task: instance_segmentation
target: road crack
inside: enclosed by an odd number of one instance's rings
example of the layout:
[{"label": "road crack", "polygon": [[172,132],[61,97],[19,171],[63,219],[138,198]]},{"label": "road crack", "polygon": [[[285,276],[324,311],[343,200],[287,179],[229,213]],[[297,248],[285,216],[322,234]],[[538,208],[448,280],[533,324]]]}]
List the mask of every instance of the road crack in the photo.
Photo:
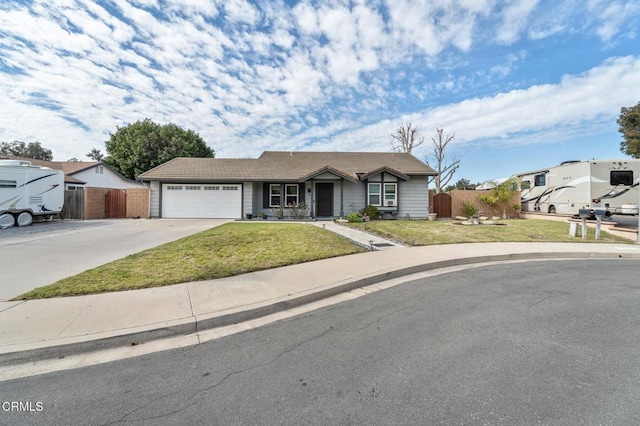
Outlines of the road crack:
[{"label": "road crack", "polygon": [[[311,342],[322,338],[331,332],[335,331],[333,326],[321,333],[299,342],[281,352],[271,360],[242,369],[230,372],[215,383],[199,390],[194,390],[192,395],[188,399],[191,403],[170,412],[152,416],[131,420],[136,422],[167,417],[176,414],[189,408],[199,403],[201,399],[198,396],[222,385],[232,377],[241,374],[268,366],[276,362],[283,356],[294,351],[300,347]],[[127,420],[136,413],[141,411],[150,406],[163,400],[187,391],[189,389],[181,389],[153,399],[144,404],[139,406],[123,415],[118,419],[112,422],[103,424],[103,426],[107,426],[120,423],[127,423],[131,421]],[[199,398],[195,401],[191,401],[195,398]]]}]

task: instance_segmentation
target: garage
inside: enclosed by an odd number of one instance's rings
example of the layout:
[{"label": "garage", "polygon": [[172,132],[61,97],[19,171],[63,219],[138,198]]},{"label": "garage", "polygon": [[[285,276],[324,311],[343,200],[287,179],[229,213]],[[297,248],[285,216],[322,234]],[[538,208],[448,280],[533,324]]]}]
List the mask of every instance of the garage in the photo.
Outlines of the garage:
[{"label": "garage", "polygon": [[161,216],[165,218],[240,218],[242,214],[242,184],[162,184],[162,211]]}]

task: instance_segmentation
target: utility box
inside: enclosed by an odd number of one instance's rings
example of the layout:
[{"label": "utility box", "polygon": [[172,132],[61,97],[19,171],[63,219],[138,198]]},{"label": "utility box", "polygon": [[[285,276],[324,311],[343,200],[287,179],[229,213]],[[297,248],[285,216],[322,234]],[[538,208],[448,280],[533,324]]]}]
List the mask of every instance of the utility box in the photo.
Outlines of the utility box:
[{"label": "utility box", "polygon": [[576,222],[571,222],[570,225],[569,235],[573,237],[576,237],[577,235],[578,223]]}]

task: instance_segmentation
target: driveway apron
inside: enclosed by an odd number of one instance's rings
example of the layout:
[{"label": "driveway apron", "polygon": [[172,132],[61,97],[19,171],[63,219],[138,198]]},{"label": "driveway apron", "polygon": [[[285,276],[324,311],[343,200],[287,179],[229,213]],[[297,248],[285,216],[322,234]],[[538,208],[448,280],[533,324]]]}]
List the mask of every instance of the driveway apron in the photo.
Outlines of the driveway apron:
[{"label": "driveway apron", "polygon": [[36,224],[26,228],[13,228],[6,230],[0,230],[0,300],[7,300],[38,287],[50,284],[58,280],[156,246],[182,238],[228,222],[227,220],[205,219],[156,219],[152,220],[138,219],[117,219],[119,220],[67,221]]}]

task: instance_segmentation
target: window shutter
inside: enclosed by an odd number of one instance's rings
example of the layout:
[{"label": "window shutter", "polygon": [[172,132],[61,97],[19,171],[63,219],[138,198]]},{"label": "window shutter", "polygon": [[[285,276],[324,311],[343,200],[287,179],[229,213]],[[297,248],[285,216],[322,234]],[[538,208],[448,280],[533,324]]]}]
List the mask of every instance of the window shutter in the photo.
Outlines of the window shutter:
[{"label": "window shutter", "polygon": [[269,207],[269,195],[270,197],[269,190],[269,183],[265,182],[264,184],[263,182],[263,208],[268,209]]},{"label": "window shutter", "polygon": [[306,184],[303,183],[299,184],[298,193],[298,202],[307,204],[306,203],[305,185]]}]

